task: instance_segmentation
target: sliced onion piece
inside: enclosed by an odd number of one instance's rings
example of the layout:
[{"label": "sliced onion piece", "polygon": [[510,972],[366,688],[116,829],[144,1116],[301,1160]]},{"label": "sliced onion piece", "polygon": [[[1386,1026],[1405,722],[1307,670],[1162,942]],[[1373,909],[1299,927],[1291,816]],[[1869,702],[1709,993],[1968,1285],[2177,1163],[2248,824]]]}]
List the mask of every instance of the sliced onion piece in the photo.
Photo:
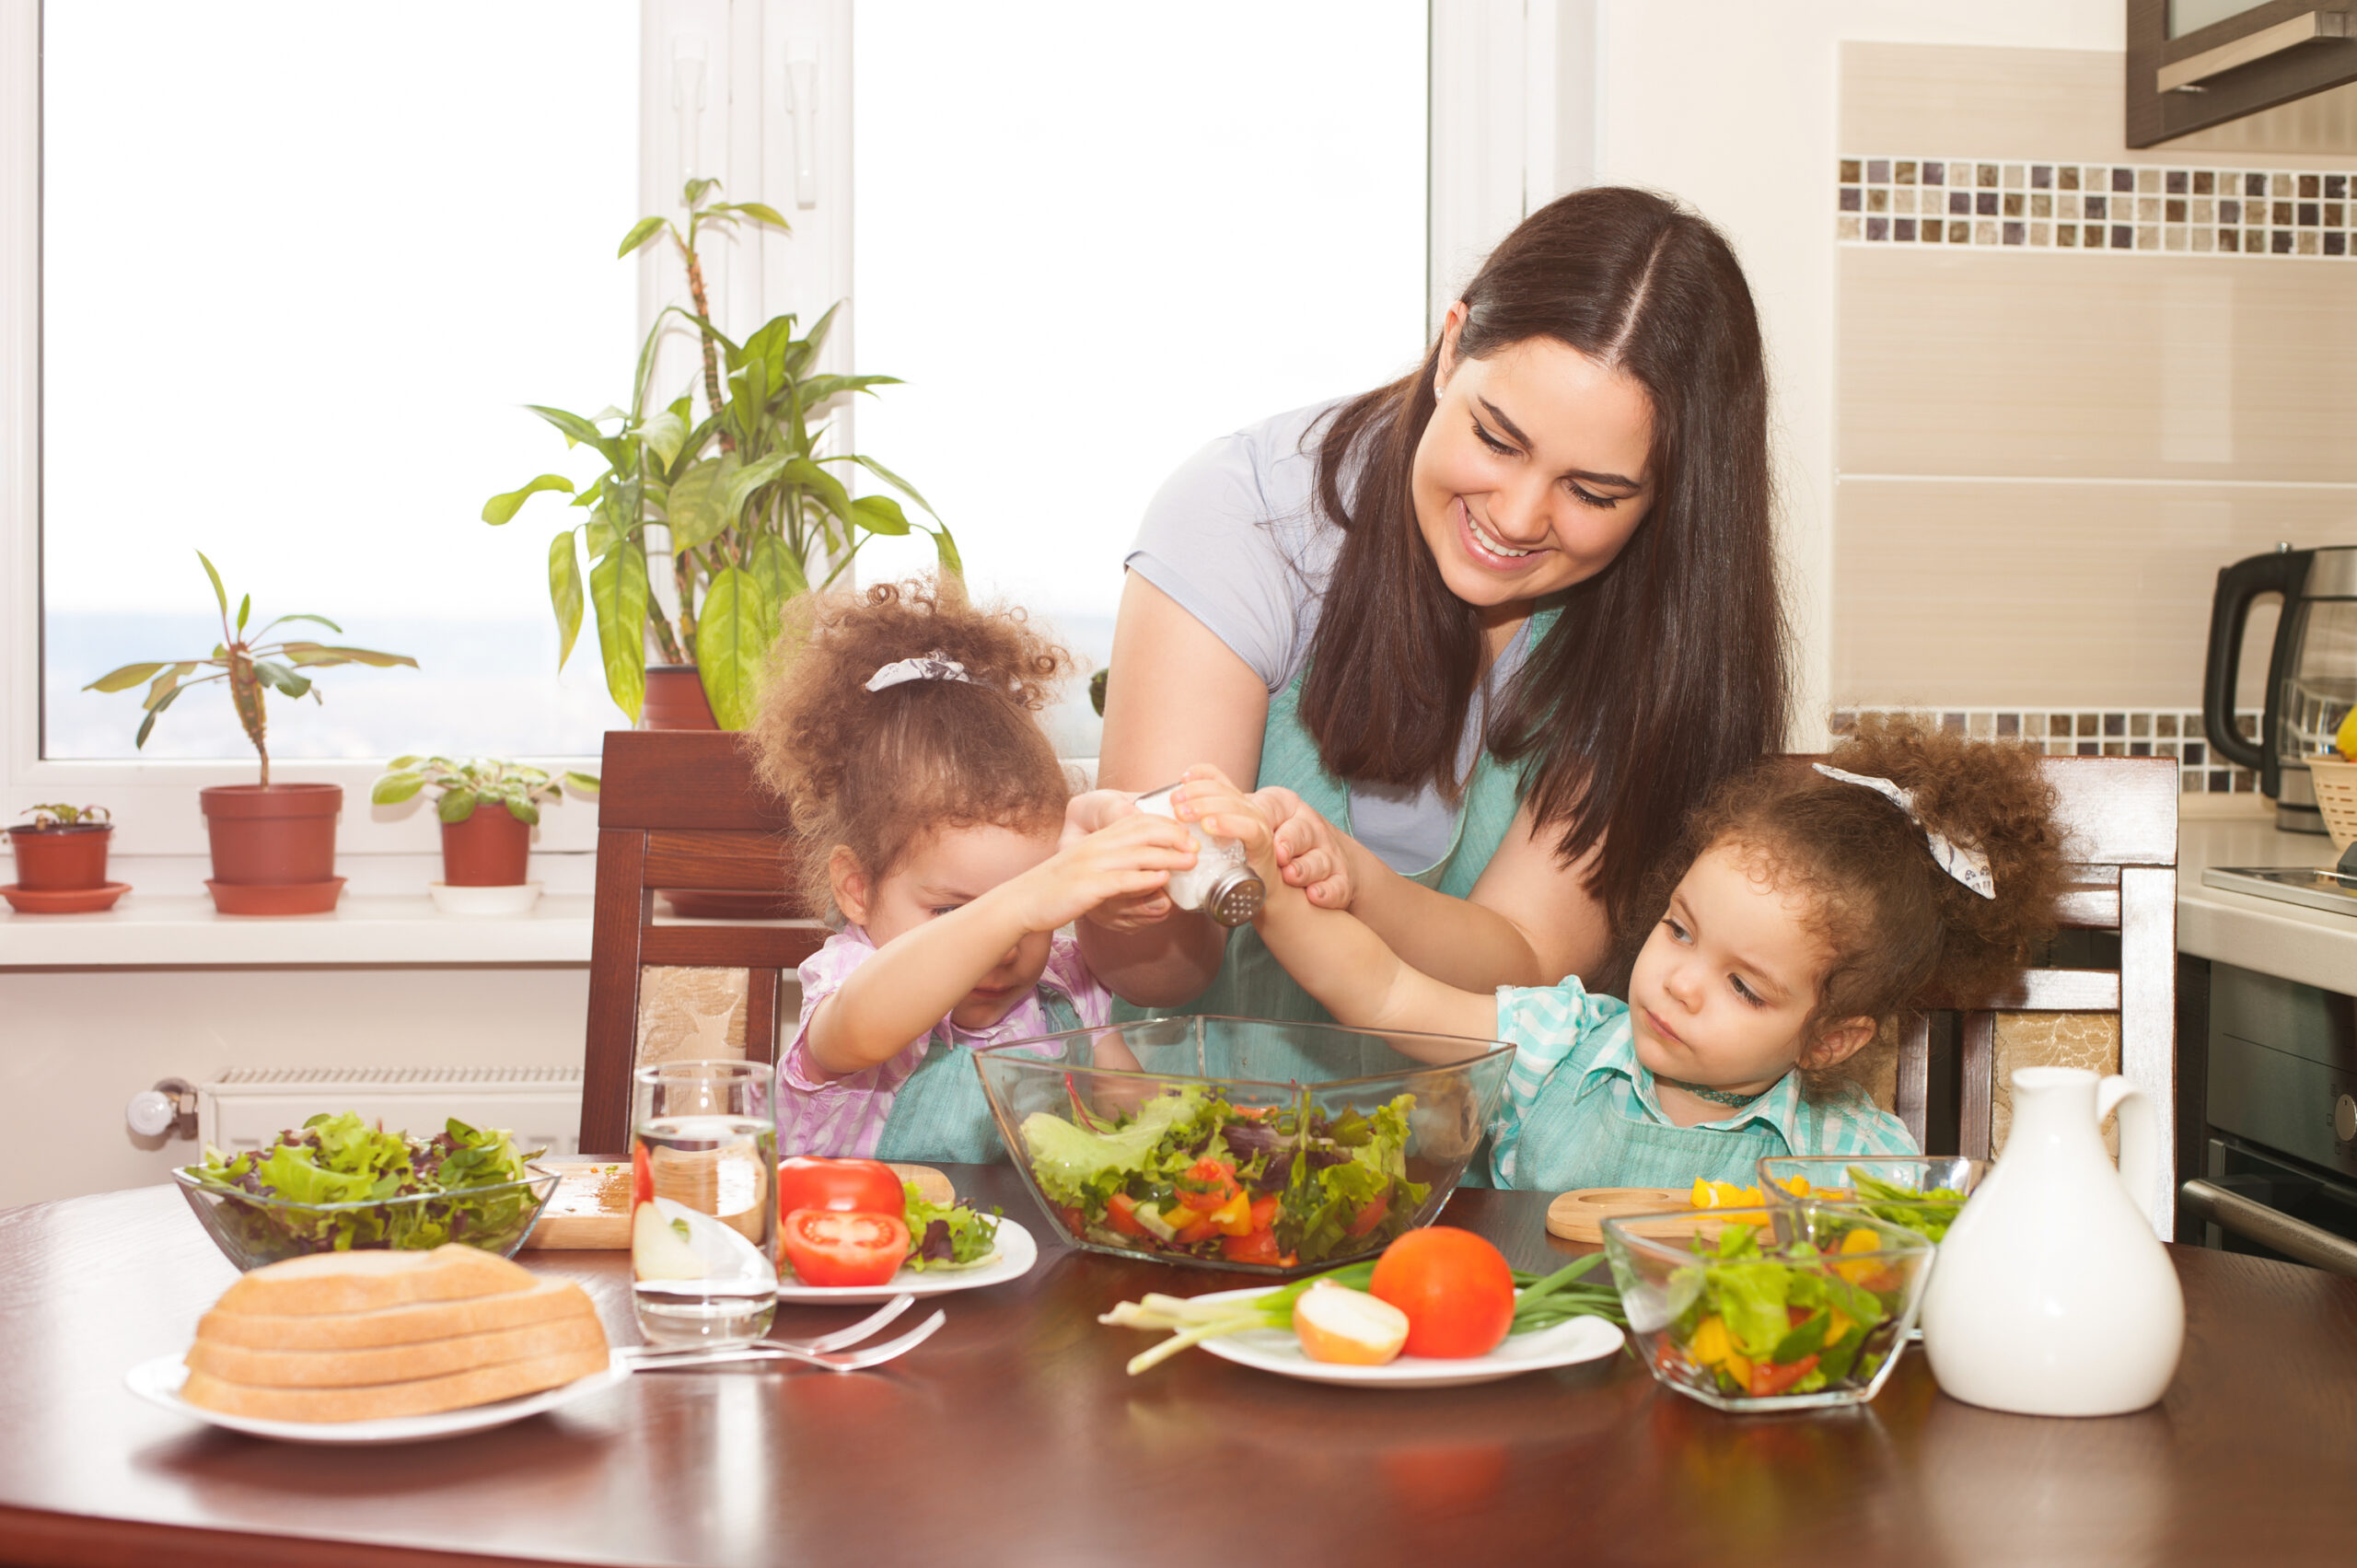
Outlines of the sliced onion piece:
[{"label": "sliced onion piece", "polygon": [[1373,1365],[1387,1364],[1398,1356],[1411,1329],[1407,1315],[1398,1307],[1364,1292],[1322,1280],[1296,1299],[1292,1322],[1305,1353],[1311,1360],[1330,1364]]}]

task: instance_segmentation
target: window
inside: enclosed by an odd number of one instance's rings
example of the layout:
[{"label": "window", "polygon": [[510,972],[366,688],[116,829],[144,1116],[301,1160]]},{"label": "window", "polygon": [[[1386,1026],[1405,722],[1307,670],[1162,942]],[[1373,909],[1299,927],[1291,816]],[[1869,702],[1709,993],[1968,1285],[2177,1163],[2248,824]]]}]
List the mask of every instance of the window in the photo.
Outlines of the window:
[{"label": "window", "polygon": [[560,681],[546,587],[547,530],[526,518],[495,531],[479,518],[484,498],[567,463],[563,439],[519,405],[540,402],[588,412],[623,398],[636,346],[637,273],[613,249],[638,212],[638,6],[630,0],[420,0],[394,8],[245,1],[228,7],[151,3],[48,6],[42,17],[41,200],[43,755],[54,759],[250,757],[228,702],[208,688],[176,704],[134,753],[139,696],[80,690],[121,664],[206,650],[220,635],[197,548],[261,613],[324,612],[357,645],[415,656],[419,670],[331,669],[319,679],[322,704],[271,699],[273,756],[367,758],[411,750],[505,754],[594,753],[611,721],[592,638]]}]

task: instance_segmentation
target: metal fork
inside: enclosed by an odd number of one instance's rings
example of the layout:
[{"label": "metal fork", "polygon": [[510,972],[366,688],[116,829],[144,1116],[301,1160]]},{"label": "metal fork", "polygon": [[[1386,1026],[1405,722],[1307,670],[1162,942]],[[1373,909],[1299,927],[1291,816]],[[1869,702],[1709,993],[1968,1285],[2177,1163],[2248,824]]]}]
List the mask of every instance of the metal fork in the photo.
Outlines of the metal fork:
[{"label": "metal fork", "polygon": [[901,1355],[933,1335],[946,1321],[946,1311],[938,1310],[915,1329],[893,1340],[846,1353],[807,1352],[764,1341],[740,1347],[653,1357],[628,1357],[633,1370],[652,1372],[683,1368],[697,1368],[731,1363],[783,1360],[839,1372],[849,1372],[877,1365]]},{"label": "metal fork", "polygon": [[700,1358],[721,1351],[763,1347],[805,1353],[821,1353],[841,1350],[872,1336],[911,1307],[916,1299],[912,1293],[901,1293],[889,1300],[870,1315],[847,1327],[827,1334],[801,1339],[768,1337],[741,1345],[714,1346],[694,1345],[628,1347],[623,1353],[632,1360],[649,1365],[678,1357]]}]

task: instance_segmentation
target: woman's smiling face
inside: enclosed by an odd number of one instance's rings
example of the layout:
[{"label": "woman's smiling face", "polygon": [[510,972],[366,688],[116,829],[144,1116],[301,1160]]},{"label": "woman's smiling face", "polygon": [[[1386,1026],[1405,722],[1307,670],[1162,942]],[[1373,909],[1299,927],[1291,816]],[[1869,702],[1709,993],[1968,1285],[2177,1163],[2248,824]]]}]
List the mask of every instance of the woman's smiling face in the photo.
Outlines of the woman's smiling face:
[{"label": "woman's smiling face", "polygon": [[1648,466],[1653,431],[1651,399],[1634,380],[1550,338],[1527,339],[1481,359],[1460,358],[1455,350],[1466,307],[1453,306],[1445,327],[1435,409],[1419,442],[1411,483],[1420,529],[1450,591],[1468,603],[1487,608],[1537,598],[1585,580],[1610,564],[1645,517],[1655,490]]}]

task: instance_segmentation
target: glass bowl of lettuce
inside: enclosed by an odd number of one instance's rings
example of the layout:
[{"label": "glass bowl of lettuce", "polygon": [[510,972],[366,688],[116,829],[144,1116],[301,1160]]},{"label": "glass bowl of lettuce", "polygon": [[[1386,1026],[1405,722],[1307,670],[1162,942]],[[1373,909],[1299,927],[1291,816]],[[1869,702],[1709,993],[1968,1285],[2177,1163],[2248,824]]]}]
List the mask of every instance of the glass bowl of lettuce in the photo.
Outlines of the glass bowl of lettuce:
[{"label": "glass bowl of lettuce", "polygon": [[1881,1389],[1902,1354],[1915,1321],[1933,1249],[1919,1232],[1848,1205],[1801,1201],[1755,1208],[1693,1210],[1608,1218],[1602,1225],[1605,1249],[1637,1348],[1657,1380],[1681,1394],[1723,1411],[1748,1412],[1823,1408],[1867,1402]]},{"label": "glass bowl of lettuce", "polygon": [[1404,1231],[1431,1222],[1477,1159],[1486,1168],[1485,1133],[1501,1096],[1514,1051],[1494,1041],[1402,1033],[1377,1034],[1319,1024],[1188,1016],[1079,1030],[976,1051],[974,1058],[1001,1134],[1042,1212],[1074,1243],[1095,1251],[1283,1278],[1375,1255]]},{"label": "glass bowl of lettuce", "polygon": [[203,1162],[173,1171],[180,1191],[213,1239],[241,1272],[307,1253],[354,1249],[426,1249],[455,1242],[509,1257],[521,1246],[562,1177],[528,1162],[507,1132],[449,1120],[441,1132],[424,1138],[377,1130],[351,1112],[315,1116],[261,1148],[228,1156],[208,1146]]}]

